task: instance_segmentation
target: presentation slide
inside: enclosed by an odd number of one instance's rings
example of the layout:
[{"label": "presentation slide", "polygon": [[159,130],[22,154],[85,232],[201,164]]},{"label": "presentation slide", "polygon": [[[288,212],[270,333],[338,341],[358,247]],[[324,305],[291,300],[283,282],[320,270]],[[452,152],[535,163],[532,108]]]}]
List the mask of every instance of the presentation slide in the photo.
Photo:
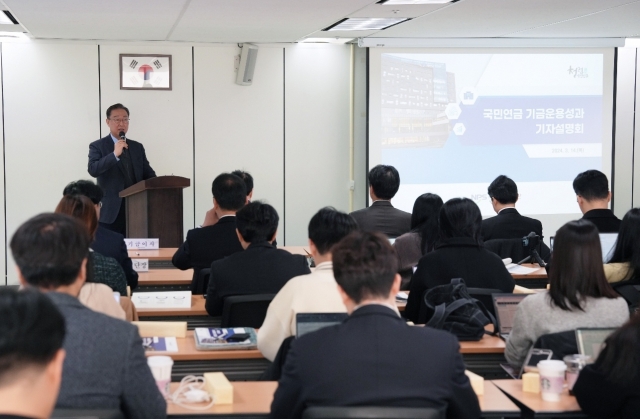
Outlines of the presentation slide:
[{"label": "presentation slide", "polygon": [[389,52],[378,48],[370,54],[369,168],[381,163],[395,166],[400,173],[402,184],[393,205],[410,213],[416,197],[425,192],[438,193],[445,201],[454,197],[469,197],[477,203],[485,217],[495,215],[487,191],[488,184],[500,174],[510,176],[518,185],[520,196],[517,207],[521,213],[529,215],[576,215],[567,218],[578,218],[579,210],[571,183],[578,173],[590,169],[602,170],[610,179],[611,166],[612,126],[613,52],[607,50],[565,51],[464,53]]}]

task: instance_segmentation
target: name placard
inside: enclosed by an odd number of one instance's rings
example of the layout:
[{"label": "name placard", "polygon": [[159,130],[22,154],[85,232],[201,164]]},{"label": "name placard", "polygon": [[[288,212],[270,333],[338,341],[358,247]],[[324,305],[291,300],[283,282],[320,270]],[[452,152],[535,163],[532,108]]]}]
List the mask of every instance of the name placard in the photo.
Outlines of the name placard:
[{"label": "name placard", "polygon": [[163,308],[191,308],[191,291],[167,291],[165,292],[137,292],[132,295],[131,300],[137,309],[148,308],[152,309]]},{"label": "name placard", "polygon": [[133,259],[132,260],[132,266],[135,272],[148,272],[149,270],[149,260],[147,259],[141,259],[135,258]]},{"label": "name placard", "polygon": [[155,250],[159,249],[159,238],[125,238],[125,242],[127,249],[150,250]]}]

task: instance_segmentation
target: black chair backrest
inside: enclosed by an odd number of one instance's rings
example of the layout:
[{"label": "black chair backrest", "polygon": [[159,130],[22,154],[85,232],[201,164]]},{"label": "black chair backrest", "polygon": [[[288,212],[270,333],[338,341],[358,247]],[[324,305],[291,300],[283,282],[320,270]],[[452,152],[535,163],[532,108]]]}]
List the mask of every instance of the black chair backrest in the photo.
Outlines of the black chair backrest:
[{"label": "black chair backrest", "polygon": [[638,279],[632,279],[627,281],[623,281],[616,283],[611,284],[613,288],[618,294],[624,298],[628,305],[631,312],[635,312],[640,306],[640,285],[638,285]]},{"label": "black chair backrest", "polygon": [[117,409],[55,409],[50,417],[53,419],[125,419],[125,417],[121,411]]},{"label": "black chair backrest", "polygon": [[203,269],[195,269],[194,274],[190,288],[192,292],[192,294],[197,295],[202,295],[207,293],[208,286],[210,275],[210,268]]},{"label": "black chair backrest", "polygon": [[[511,259],[513,263],[517,263],[530,255],[530,248],[522,246],[522,238],[516,238],[514,239],[493,239],[484,242],[484,246],[490,251],[499,255],[502,259],[509,258]],[[550,258],[550,248],[543,242],[541,242],[539,248],[537,249],[539,254],[544,261],[548,262]],[[529,263],[533,263],[536,261],[529,261]]]},{"label": "black chair backrest", "polygon": [[444,419],[446,416],[446,408],[416,408],[394,407],[364,407],[313,407],[307,408],[303,414],[303,419]]},{"label": "black chair backrest", "polygon": [[481,302],[488,311],[497,318],[496,316],[495,309],[493,303],[492,294],[497,293],[503,293],[503,291],[496,289],[472,288],[466,288],[472,298],[474,298]]},{"label": "black chair backrest", "polygon": [[533,348],[544,349],[549,349],[553,351],[552,358],[550,359],[559,360],[563,360],[563,357],[567,355],[578,354],[579,352],[576,339],[575,330],[547,334],[539,337],[534,344]]},{"label": "black chair backrest", "polygon": [[223,309],[221,323],[221,327],[248,327],[257,328],[261,327],[266,315],[267,310],[270,303],[276,294],[257,294],[255,295],[250,295],[228,296],[223,299]]}]

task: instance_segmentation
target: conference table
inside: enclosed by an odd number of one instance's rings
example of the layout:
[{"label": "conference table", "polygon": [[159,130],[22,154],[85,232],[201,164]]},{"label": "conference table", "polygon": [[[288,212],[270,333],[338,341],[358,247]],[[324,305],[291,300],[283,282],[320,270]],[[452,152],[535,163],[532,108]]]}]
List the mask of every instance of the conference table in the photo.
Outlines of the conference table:
[{"label": "conference table", "polygon": [[145,272],[139,272],[138,287],[133,291],[168,291],[189,290],[193,275],[193,269],[183,270],[175,269],[161,269],[155,268]]},{"label": "conference table", "polygon": [[[167,403],[168,416],[174,418],[184,418],[196,416],[202,418],[212,417],[217,419],[236,418],[266,418],[270,410],[270,406],[278,383],[273,381],[246,381],[246,382],[233,382],[233,404],[223,405],[214,405],[205,410],[197,411],[187,409],[172,402]],[[484,395],[478,397],[483,418],[520,417],[520,409],[514,403],[489,381],[484,381]],[[171,392],[178,388],[178,383],[173,382],[171,386]],[[205,406],[207,403],[200,403],[193,406]]]},{"label": "conference table", "polygon": [[[145,351],[146,356],[163,355],[171,357],[174,361],[172,372],[172,380],[178,381],[187,375],[194,374],[200,375],[206,372],[220,371],[225,373],[230,381],[249,380],[257,380],[270,363],[259,350],[227,350],[209,351],[197,350],[195,346],[194,331],[188,330],[185,338],[177,338],[178,352]],[[504,355],[505,344],[503,340],[494,336],[485,335],[482,340],[475,342],[460,342],[460,351],[462,355],[467,369],[488,379],[497,378],[503,378],[507,376],[499,365],[505,362]]]},{"label": "conference table", "polygon": [[523,392],[522,387],[522,380],[493,380],[493,384],[508,396],[522,411],[522,418],[585,418],[587,417],[581,410],[574,396],[570,395],[566,388],[561,396],[560,402],[549,402],[542,400],[541,395],[536,393]]},{"label": "conference table", "polygon": [[142,321],[183,321],[187,322],[187,327],[191,330],[196,327],[220,327],[221,317],[210,317],[205,308],[205,304],[206,300],[203,295],[191,295],[191,307],[187,308],[137,308],[138,317]]}]

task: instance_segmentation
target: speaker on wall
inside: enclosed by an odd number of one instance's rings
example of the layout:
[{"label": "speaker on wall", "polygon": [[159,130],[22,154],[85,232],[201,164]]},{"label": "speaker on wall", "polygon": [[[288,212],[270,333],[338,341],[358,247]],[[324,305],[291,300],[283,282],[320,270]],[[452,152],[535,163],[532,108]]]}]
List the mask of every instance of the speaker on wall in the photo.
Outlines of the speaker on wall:
[{"label": "speaker on wall", "polygon": [[248,44],[244,43],[242,47],[236,80],[236,84],[247,86],[252,84],[253,77],[257,58],[258,48],[256,45]]}]

